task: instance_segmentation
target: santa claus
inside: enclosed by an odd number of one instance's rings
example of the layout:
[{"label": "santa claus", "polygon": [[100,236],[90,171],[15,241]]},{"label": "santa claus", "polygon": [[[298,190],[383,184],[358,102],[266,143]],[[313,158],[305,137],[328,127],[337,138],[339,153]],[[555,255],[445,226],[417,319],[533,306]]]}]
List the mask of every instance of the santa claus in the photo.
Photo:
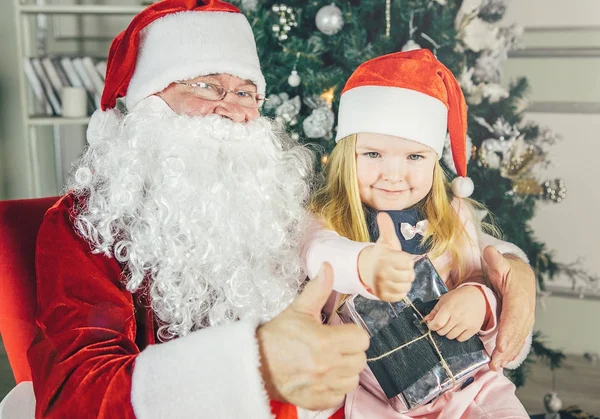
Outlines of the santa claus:
[{"label": "santa claus", "polygon": [[[297,295],[306,276],[300,257],[309,222],[303,208],[310,191],[312,155],[258,113],[265,98],[265,85],[250,24],[237,8],[222,1],[164,0],[143,10],[111,45],[101,109],[94,114],[87,133],[89,146],[73,171],[66,195],[46,214],[38,238],[36,255],[39,335],[29,352],[38,417],[165,418],[240,418],[297,417],[308,413],[304,409],[331,409],[320,417],[334,415],[347,393],[356,388],[369,343],[367,335],[355,325],[322,326],[320,312],[331,291],[332,268],[325,264],[320,276]],[[123,98],[128,112],[118,111],[117,99]]]}]

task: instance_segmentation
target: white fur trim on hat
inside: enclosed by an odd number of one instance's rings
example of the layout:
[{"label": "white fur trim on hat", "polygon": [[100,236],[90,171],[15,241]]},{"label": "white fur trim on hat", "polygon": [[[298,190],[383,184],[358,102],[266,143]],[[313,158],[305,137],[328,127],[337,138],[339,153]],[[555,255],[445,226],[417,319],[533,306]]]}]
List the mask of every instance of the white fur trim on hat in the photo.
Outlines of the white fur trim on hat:
[{"label": "white fur trim on hat", "polygon": [[363,132],[384,134],[396,136],[421,143],[432,148],[441,158],[447,131],[447,125],[448,109],[441,101],[426,94],[410,89],[380,86],[361,86],[349,90],[341,94],[336,142],[349,135]]},{"label": "white fur trim on hat", "polygon": [[256,84],[259,93],[265,94],[266,84],[260,66],[255,42],[252,30],[245,16],[240,13],[188,11],[167,15],[148,25],[140,34],[140,43],[135,70],[128,87],[125,99],[127,108],[130,109],[143,98],[161,91],[174,81],[187,80],[200,76],[216,73],[225,73],[250,80]]},{"label": "white fur trim on hat", "polygon": [[117,109],[112,108],[105,111],[101,109],[97,109],[92,115],[86,131],[86,136],[88,144],[92,144],[104,138],[112,137],[115,129],[123,116]]}]

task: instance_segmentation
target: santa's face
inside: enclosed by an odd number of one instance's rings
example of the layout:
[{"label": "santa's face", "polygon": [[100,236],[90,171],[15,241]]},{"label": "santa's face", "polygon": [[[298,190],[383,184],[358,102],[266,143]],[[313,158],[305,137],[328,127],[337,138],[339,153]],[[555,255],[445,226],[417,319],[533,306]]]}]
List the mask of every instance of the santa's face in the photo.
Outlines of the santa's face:
[{"label": "santa's face", "polygon": [[218,115],[191,117],[174,113],[159,96],[150,96],[138,104],[121,122],[112,134],[94,140],[84,154],[68,186],[76,195],[84,197],[85,204],[74,225],[97,251],[116,258],[127,267],[127,288],[132,292],[148,286],[154,312],[164,326],[161,336],[165,338],[184,335],[194,329],[245,319],[267,321],[291,303],[304,277],[299,248],[306,221],[304,206],[310,191],[309,177],[312,169],[312,154],[304,147],[298,145],[263,117],[242,124]]},{"label": "santa's face", "polygon": [[[233,93],[229,93],[221,100],[207,100],[199,96],[199,88],[182,84],[172,83],[168,87],[158,94],[169,106],[173,111],[181,115],[198,116],[206,116],[212,114],[216,114],[230,119],[234,122],[241,123],[252,121],[259,117],[259,108],[245,106],[235,97]],[[210,85],[219,86],[231,92],[243,92],[256,93],[257,89],[254,83],[229,74],[221,73],[197,77],[191,80],[186,80],[186,83],[205,83]]]}]

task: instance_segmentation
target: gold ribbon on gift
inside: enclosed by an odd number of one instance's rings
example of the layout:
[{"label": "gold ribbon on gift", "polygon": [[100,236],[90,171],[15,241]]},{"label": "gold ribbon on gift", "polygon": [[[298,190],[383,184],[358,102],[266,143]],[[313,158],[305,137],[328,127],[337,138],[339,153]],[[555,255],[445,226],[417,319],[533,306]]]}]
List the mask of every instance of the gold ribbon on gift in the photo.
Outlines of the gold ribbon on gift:
[{"label": "gold ribbon on gift", "polygon": [[[453,385],[457,385],[458,384],[444,357],[434,339],[431,331],[428,327],[428,332],[414,339],[379,356],[372,358],[368,358],[366,362],[374,362],[382,359],[422,339],[429,338],[436,352],[440,359],[443,368],[448,376],[452,379]],[[424,323],[424,317],[408,298],[404,298],[403,301],[415,311],[421,319]],[[336,313],[349,296],[350,295],[343,295],[335,311]]]}]

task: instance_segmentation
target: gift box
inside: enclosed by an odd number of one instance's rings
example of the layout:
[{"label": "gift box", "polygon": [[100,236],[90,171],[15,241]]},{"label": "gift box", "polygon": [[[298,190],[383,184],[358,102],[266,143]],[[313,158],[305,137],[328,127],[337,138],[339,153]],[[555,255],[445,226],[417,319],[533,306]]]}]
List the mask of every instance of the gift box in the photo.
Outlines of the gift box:
[{"label": "gift box", "polygon": [[490,359],[479,337],[475,336],[464,342],[448,339],[430,331],[422,320],[435,306],[439,298],[449,291],[426,255],[415,261],[415,280],[406,300],[395,303],[390,303],[369,299],[356,295],[348,297],[338,308],[337,313],[343,323],[354,322],[366,330],[371,338],[371,344],[367,351],[368,365],[393,407],[401,413],[428,403],[447,391],[461,385],[481,367],[489,363]]}]

